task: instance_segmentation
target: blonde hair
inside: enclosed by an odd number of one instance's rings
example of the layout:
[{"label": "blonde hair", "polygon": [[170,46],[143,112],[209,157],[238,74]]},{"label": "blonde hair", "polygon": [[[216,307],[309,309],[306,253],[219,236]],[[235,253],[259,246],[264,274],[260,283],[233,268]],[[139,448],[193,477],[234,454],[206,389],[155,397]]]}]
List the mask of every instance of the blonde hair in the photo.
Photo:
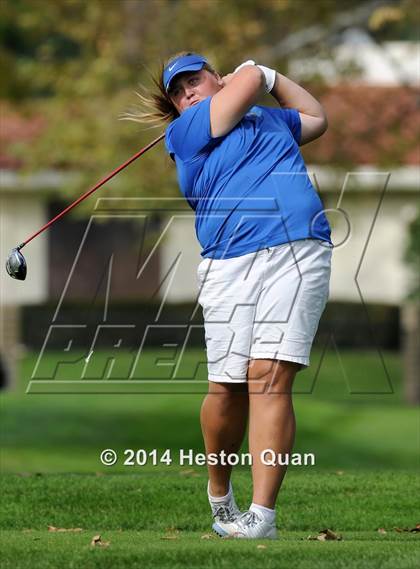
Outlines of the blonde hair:
[{"label": "blonde hair", "polygon": [[[139,85],[140,90],[136,94],[140,101],[130,112],[126,112],[121,115],[119,119],[126,120],[130,120],[153,127],[162,126],[162,123],[170,123],[178,117],[179,113],[175,107],[165,89],[163,82],[163,72],[166,66],[179,57],[193,54],[192,52],[182,51],[173,55],[165,62],[160,64],[159,70],[155,75],[148,73],[154,85],[154,90],[148,88],[142,84]],[[215,74],[215,70],[207,63],[202,67],[211,73]]]}]

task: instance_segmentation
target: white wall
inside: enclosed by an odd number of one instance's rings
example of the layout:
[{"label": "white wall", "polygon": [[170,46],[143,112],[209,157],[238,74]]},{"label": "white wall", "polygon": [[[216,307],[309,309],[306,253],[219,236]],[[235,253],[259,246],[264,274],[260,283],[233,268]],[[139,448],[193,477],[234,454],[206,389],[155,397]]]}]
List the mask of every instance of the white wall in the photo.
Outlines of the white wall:
[{"label": "white wall", "polygon": [[[163,230],[165,231],[160,250],[160,260],[159,264],[160,272],[160,283],[167,273],[171,270],[171,280],[167,279],[159,294],[162,298],[165,294],[168,302],[178,302],[189,301],[195,298],[197,292],[196,269],[201,259],[200,254],[201,248],[196,237],[194,225],[194,215],[192,211],[190,215],[187,211],[184,215],[176,216],[164,222]],[[176,265],[172,266],[175,261]]]},{"label": "white wall", "polygon": [[22,250],[28,266],[28,273],[25,281],[19,281],[11,278],[6,272],[5,263],[10,251],[47,222],[44,202],[36,191],[30,194],[9,190],[0,193],[0,256],[1,260],[0,273],[0,310],[2,305],[11,305],[32,304],[44,301],[47,297],[48,275],[47,250],[47,241],[48,237],[45,233],[35,239]]},{"label": "white wall", "polygon": [[[333,58],[318,57],[292,58],[289,62],[289,73],[294,80],[301,81],[308,80],[316,74],[322,76],[327,83],[332,85],[342,83],[343,78],[358,84],[377,86],[398,86],[404,84],[418,87],[420,83],[419,67],[420,63],[420,43],[412,41],[401,41],[385,42],[378,44],[365,32],[358,30],[353,30],[348,33],[344,42],[333,49]],[[355,73],[349,74],[349,66],[353,68]]]},{"label": "white wall", "polygon": [[[399,304],[407,294],[410,274],[403,257],[407,241],[407,227],[411,215],[407,215],[407,207],[414,209],[414,201],[395,194],[386,194],[369,240],[369,233],[378,201],[371,196],[350,196],[345,208],[352,221],[352,232],[348,241],[334,250],[331,283],[331,300],[359,301],[360,296],[355,280],[357,272],[360,291],[365,301],[392,304]],[[333,235],[337,232],[333,226]]]}]

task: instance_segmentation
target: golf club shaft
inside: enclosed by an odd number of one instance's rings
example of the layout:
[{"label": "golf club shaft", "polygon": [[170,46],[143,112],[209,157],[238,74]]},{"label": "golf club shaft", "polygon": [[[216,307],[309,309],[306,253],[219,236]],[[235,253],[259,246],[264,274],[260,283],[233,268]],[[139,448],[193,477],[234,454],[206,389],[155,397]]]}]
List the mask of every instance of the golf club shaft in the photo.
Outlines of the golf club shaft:
[{"label": "golf club shaft", "polygon": [[75,201],[58,214],[40,229],[18,246],[19,251],[28,243],[70,211],[72,209],[111,179],[156,144],[164,137],[164,133],[161,134],[129,159],[104,178]]}]

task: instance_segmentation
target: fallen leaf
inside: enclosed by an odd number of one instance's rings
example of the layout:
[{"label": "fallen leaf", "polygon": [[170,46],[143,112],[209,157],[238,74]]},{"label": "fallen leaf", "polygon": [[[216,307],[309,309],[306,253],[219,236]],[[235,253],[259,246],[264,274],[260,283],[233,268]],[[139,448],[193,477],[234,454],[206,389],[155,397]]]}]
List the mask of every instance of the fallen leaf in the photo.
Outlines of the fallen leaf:
[{"label": "fallen leaf", "polygon": [[167,540],[171,540],[178,539],[180,531],[178,528],[172,526],[167,528],[166,529],[166,535],[162,536],[161,539]]},{"label": "fallen leaf", "polygon": [[205,534],[201,536],[201,539],[214,539],[217,537],[213,534]]},{"label": "fallen leaf", "polygon": [[81,528],[59,528],[52,526],[48,526],[48,531],[51,532],[79,532],[84,530]]},{"label": "fallen leaf", "polygon": [[91,546],[108,547],[110,544],[110,542],[104,541],[102,541],[101,537],[102,536],[98,534],[93,537],[91,541]]},{"label": "fallen leaf", "polygon": [[267,547],[266,545],[260,544],[258,546],[257,544],[257,549],[266,549]]},{"label": "fallen leaf", "polygon": [[343,539],[341,535],[337,534],[331,530],[329,529],[323,529],[325,530],[320,530],[319,534],[316,536],[308,536],[307,540],[316,540],[320,541],[335,540],[340,541]]},{"label": "fallen leaf", "polygon": [[342,540],[342,536],[336,533],[329,529],[326,529],[321,531],[321,534],[324,535],[326,540]]},{"label": "fallen leaf", "polygon": [[189,476],[196,477],[200,475],[193,469],[183,469],[180,471],[180,475],[185,476]]},{"label": "fallen leaf", "polygon": [[393,529],[397,532],[410,532],[415,533],[420,532],[420,524],[418,524],[413,528],[400,528],[394,527]]},{"label": "fallen leaf", "polygon": [[180,530],[176,527],[169,527],[164,530],[169,533],[173,533],[178,534]]}]

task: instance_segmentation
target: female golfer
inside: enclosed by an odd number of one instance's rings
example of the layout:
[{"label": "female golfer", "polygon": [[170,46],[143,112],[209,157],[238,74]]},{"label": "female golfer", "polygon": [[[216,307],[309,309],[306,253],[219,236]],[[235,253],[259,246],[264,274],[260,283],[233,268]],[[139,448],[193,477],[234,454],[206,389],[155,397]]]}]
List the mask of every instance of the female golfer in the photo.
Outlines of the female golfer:
[{"label": "female golfer", "polygon": [[[176,164],[180,189],[196,215],[196,233],[202,248],[203,259],[198,268],[199,301],[203,309],[208,365],[209,392],[202,405],[201,422],[206,451],[220,456],[239,452],[249,418],[249,449],[252,456],[253,499],[249,509],[242,514],[236,506],[230,481],[231,468],[224,459],[209,467],[208,495],[214,520],[213,528],[219,535],[243,538],[276,538],[275,513],[276,499],[286,471],[287,456],[292,450],[295,433],[295,420],[292,399],[292,383],[297,372],[308,365],[312,342],[328,297],[332,248],[329,225],[321,202],[308,177],[299,147],[323,134],[328,126],[322,106],[307,91],[276,71],[248,61],[222,78],[201,55],[185,52],[172,57],[166,64],[157,83],[160,91],[149,98],[154,111],[137,116],[139,120],[162,119],[170,122],[166,132],[166,148]],[[256,106],[256,102],[267,91],[277,103],[277,107]]]}]

